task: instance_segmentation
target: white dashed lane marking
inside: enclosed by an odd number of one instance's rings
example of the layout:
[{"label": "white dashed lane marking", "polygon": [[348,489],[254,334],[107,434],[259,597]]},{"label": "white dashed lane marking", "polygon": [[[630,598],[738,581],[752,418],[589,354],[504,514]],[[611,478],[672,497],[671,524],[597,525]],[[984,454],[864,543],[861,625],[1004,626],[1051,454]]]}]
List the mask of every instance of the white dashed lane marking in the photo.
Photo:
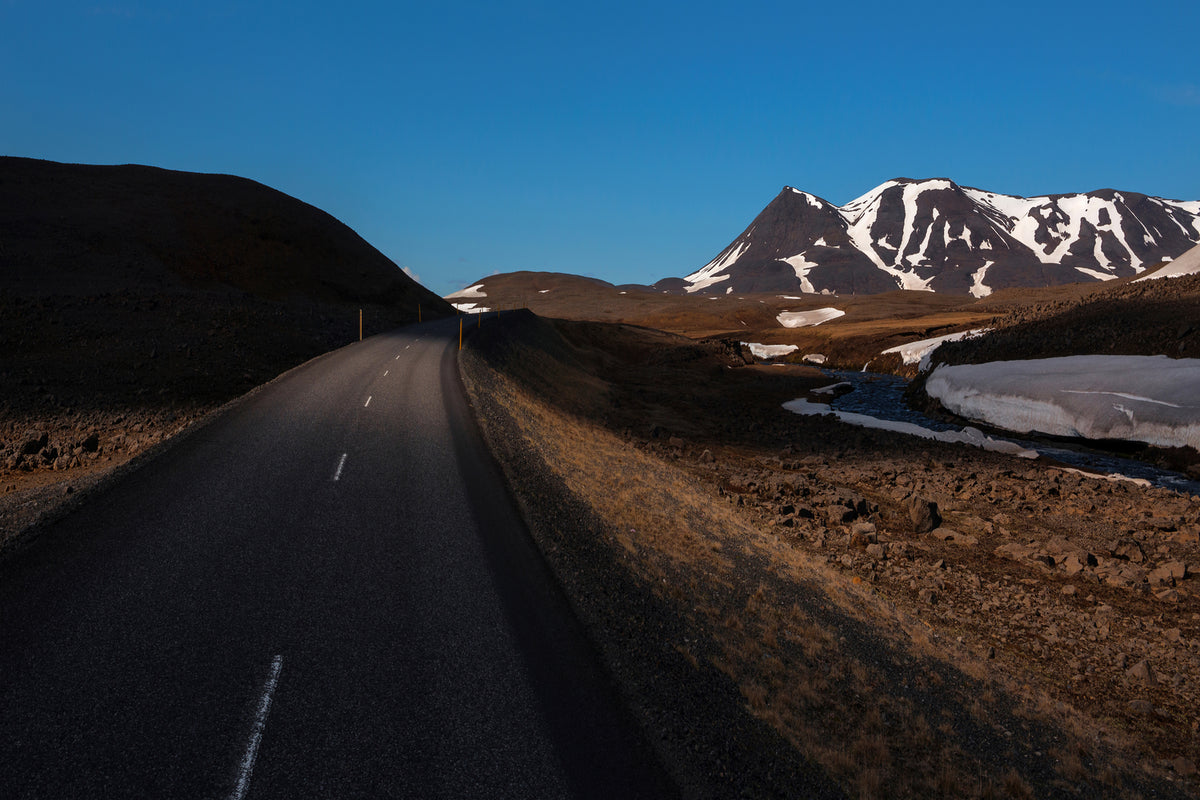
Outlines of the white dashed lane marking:
[{"label": "white dashed lane marking", "polygon": [[246,794],[256,759],[266,719],[282,666],[282,655],[274,655],[269,676],[259,701],[255,720],[250,739],[240,765],[237,783],[229,796],[230,800],[242,800]]},{"label": "white dashed lane marking", "polygon": [[332,480],[337,481],[339,480],[347,458],[348,453],[343,453],[340,458],[333,476]]},{"label": "white dashed lane marking", "polygon": [[373,396],[369,396],[364,404],[364,408],[369,407],[371,400]]}]

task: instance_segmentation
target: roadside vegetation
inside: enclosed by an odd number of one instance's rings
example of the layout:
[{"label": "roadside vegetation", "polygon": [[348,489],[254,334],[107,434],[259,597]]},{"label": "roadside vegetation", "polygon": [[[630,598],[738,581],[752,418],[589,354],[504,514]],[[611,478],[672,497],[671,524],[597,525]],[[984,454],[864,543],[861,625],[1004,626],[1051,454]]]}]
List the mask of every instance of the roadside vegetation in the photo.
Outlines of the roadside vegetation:
[{"label": "roadside vegetation", "polygon": [[465,349],[460,366],[484,427],[541,544],[663,755],[682,772],[698,750],[711,768],[682,778],[705,795],[748,785],[750,795],[890,797],[1095,797],[1189,796],[1197,790],[1195,704],[1200,701],[1200,617],[1190,578],[1200,539],[1200,505],[1186,497],[1114,483],[958,446],[944,446],[787,414],[778,405],[828,381],[813,369],[745,367],[728,347],[626,326],[544,320],[522,311],[488,320]]}]

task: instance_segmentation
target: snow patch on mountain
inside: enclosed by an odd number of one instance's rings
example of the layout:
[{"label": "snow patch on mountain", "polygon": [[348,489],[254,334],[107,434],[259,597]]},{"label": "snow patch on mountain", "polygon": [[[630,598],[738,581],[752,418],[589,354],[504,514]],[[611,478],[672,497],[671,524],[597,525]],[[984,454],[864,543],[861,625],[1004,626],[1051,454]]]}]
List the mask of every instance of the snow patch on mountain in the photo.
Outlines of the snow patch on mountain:
[{"label": "snow patch on mountain", "polygon": [[487,294],[483,291],[484,285],[483,283],[470,286],[446,296],[446,299],[453,298],[484,298]]},{"label": "snow patch on mountain", "polygon": [[751,246],[747,236],[747,240],[735,248],[729,248],[724,254],[696,272],[683,278],[691,285],[685,290],[689,293],[693,293],[730,278],[729,274],[721,274],[726,268],[735,263],[742,254]]},{"label": "snow patch on mountain", "polygon": [[971,295],[977,298],[987,297],[992,293],[992,289],[984,283],[987,271],[996,262],[988,261],[982,267],[972,274],[972,285],[969,291]]},{"label": "snow patch on mountain", "polygon": [[800,292],[816,293],[816,289],[807,276],[810,271],[820,265],[816,262],[808,261],[804,252],[796,255],[786,258],[780,260],[792,267],[796,275],[800,282]]}]

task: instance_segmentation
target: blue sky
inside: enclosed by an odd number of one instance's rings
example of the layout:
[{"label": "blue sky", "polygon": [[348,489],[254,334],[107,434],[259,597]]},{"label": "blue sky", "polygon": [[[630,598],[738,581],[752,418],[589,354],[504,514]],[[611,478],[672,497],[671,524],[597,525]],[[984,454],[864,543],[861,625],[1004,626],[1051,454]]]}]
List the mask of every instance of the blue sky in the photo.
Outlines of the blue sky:
[{"label": "blue sky", "polygon": [[1148,2],[1143,9],[1126,2],[885,3],[537,2],[190,2],[0,0],[0,154],[83,163],[134,163],[250,177],[331,212],[438,293],[448,293],[490,273],[526,269],[574,272],[622,284],[685,275],[714,257],[784,185],[795,185],[840,205],[893,177],[948,177],[967,185],[1024,196],[1112,187],[1179,199],[1200,200],[1200,74],[1195,58],[1200,2]]}]

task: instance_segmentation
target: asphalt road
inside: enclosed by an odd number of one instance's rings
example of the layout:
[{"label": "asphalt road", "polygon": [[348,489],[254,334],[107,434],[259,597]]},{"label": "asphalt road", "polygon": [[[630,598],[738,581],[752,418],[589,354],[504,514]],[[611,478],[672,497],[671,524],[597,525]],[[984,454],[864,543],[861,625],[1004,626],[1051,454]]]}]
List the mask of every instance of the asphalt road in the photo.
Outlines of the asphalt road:
[{"label": "asphalt road", "polygon": [[316,359],[278,379],[94,498],[0,566],[0,797],[268,798],[321,797],[658,797],[676,794],[629,720],[530,540],[474,427],[455,367],[456,319],[384,334]]}]

